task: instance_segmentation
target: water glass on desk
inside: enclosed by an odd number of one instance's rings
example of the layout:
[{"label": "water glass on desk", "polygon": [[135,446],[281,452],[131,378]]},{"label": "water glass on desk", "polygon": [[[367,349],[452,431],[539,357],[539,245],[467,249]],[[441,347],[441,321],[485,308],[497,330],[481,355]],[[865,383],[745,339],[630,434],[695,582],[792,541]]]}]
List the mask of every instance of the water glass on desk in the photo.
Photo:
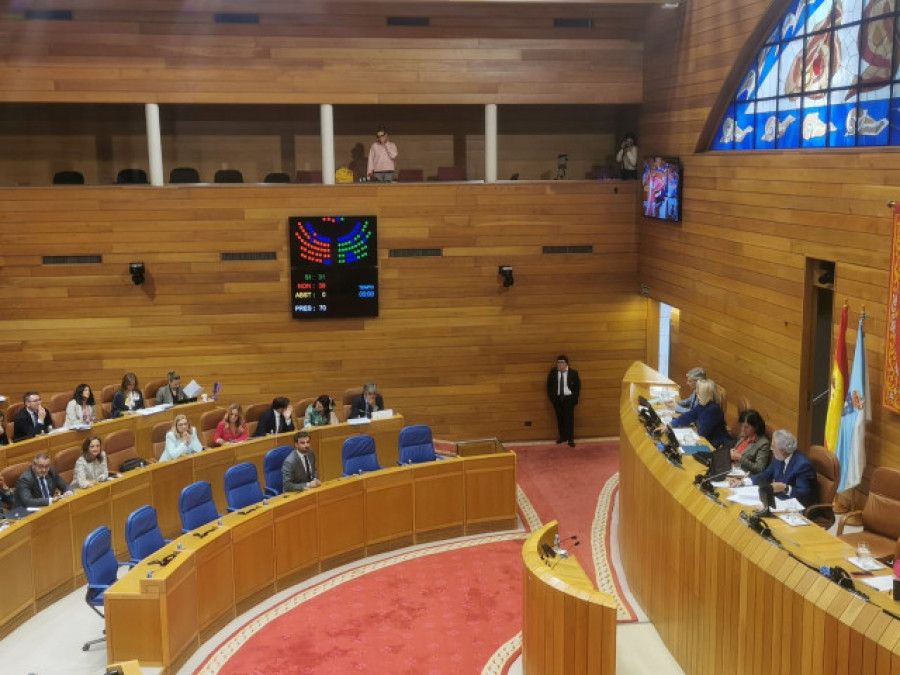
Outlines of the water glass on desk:
[{"label": "water glass on desk", "polygon": [[859,542],[857,549],[857,557],[864,563],[868,563],[871,559],[871,554],[869,548],[865,542]]}]

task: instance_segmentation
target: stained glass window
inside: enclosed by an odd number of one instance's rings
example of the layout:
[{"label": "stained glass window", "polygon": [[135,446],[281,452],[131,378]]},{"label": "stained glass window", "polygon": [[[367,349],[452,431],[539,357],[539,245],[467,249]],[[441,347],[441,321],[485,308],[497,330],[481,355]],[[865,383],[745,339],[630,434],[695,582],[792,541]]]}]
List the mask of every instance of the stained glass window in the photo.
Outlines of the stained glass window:
[{"label": "stained glass window", "polygon": [[773,27],[754,61],[744,74],[713,140],[712,150],[730,150],[873,146],[900,145],[900,20],[897,0],[794,0],[777,25]]}]

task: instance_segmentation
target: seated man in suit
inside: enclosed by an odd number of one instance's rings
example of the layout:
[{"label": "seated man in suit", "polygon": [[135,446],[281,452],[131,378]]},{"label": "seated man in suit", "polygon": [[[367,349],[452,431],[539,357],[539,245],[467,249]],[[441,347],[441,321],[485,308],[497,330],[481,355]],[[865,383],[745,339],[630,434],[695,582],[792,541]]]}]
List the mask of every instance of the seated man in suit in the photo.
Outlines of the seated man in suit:
[{"label": "seated man in suit", "polygon": [[180,383],[180,375],[174,371],[168,372],[168,383],[157,391],[155,401],[157,405],[162,404],[175,404],[188,402],[188,398],[182,389]]},{"label": "seated man in suit", "polygon": [[272,403],[272,407],[261,415],[258,421],[254,436],[259,437],[271,434],[276,434],[294,431],[294,422],[292,416],[292,407],[289,399],[285,397],[276,397]]},{"label": "seated man in suit", "polygon": [[53,427],[51,415],[48,410],[41,405],[41,397],[37,392],[31,391],[25,394],[23,398],[25,406],[15,417],[13,439],[15,443],[51,431]]},{"label": "seated man in suit", "polygon": [[758,485],[762,483],[770,483],[777,498],[784,500],[794,498],[806,507],[815,503],[818,489],[817,476],[814,466],[804,454],[797,451],[797,440],[789,431],[781,429],[774,432],[771,441],[771,447],[774,459],[764,471],[751,477],[740,480],[730,477],[729,482],[732,486],[741,485]]},{"label": "seated man in suit", "polygon": [[696,386],[699,381],[707,378],[705,369],[700,367],[693,367],[686,374],[686,382],[692,393],[686,398],[679,401],[669,401],[665,403],[667,407],[674,410],[679,413],[683,413],[689,411],[698,403]]},{"label": "seated man in suit", "polygon": [[25,507],[42,507],[51,504],[54,499],[54,493],[58,490],[61,498],[73,495],[73,493],[68,484],[63,480],[52,466],[49,454],[41,453],[34,458],[33,463],[19,478],[16,484],[16,495],[19,505]]},{"label": "seated man in suit", "polygon": [[321,482],[318,478],[316,463],[316,458],[311,449],[309,432],[301,431],[294,435],[294,444],[295,450],[286,457],[282,467],[283,492],[292,492],[320,486]]},{"label": "seated man in suit", "polygon": [[384,404],[382,396],[378,392],[376,383],[368,383],[364,385],[362,394],[356,396],[353,400],[349,417],[350,419],[357,418],[370,418],[372,413],[384,409]]}]

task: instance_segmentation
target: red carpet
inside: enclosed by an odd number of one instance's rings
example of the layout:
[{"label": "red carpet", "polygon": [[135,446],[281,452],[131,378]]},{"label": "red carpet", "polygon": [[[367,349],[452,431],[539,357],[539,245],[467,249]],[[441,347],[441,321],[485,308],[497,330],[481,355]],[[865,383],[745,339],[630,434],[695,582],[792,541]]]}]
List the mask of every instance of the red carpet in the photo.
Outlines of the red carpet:
[{"label": "red carpet", "polygon": [[429,554],[428,550],[397,557],[403,561],[393,565],[393,559],[370,564],[303,591],[251,621],[209,657],[197,672],[246,673],[383,673],[420,675],[426,673],[479,673],[498,647],[521,631],[522,601],[521,538],[477,545],[465,542],[436,548],[444,552]]},{"label": "red carpet", "polygon": [[594,515],[600,493],[604,485],[619,469],[618,441],[578,443],[574,449],[564,445],[532,445],[526,446],[508,445],[504,447],[517,453],[517,477],[519,486],[528,497],[542,522],[559,521],[561,538],[578,535],[580,545],[573,548],[571,542],[563,543],[563,548],[569,548],[590,577],[594,578],[595,563],[591,550],[591,534]]}]

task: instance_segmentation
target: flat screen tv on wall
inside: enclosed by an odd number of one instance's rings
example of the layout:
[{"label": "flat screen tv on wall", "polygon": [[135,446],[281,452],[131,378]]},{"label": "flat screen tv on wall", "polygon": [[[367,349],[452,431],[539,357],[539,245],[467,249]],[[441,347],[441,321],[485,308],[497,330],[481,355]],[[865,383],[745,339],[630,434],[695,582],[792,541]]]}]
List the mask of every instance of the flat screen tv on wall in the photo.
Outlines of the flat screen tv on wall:
[{"label": "flat screen tv on wall", "polygon": [[681,221],[682,181],[682,174],[680,161],[676,158],[657,157],[645,158],[642,179],[643,188],[642,213],[646,217],[677,222]]}]

